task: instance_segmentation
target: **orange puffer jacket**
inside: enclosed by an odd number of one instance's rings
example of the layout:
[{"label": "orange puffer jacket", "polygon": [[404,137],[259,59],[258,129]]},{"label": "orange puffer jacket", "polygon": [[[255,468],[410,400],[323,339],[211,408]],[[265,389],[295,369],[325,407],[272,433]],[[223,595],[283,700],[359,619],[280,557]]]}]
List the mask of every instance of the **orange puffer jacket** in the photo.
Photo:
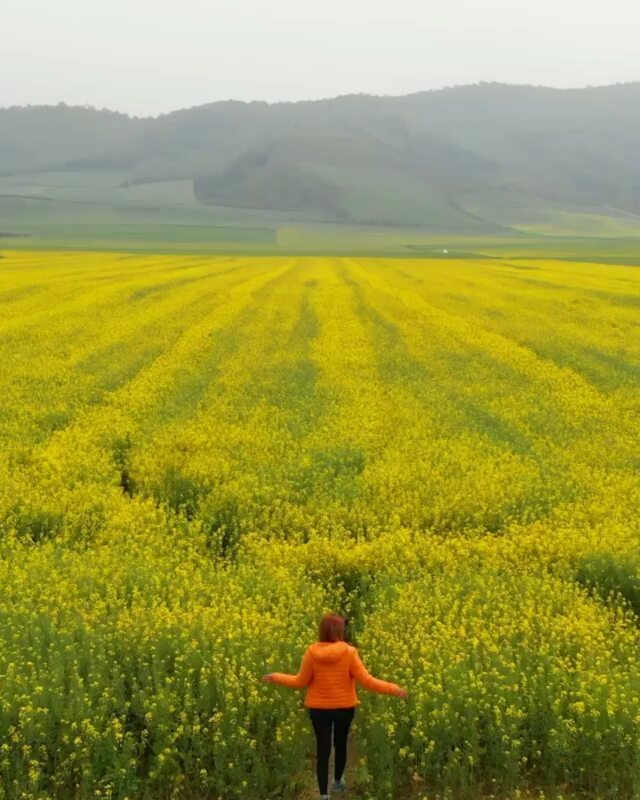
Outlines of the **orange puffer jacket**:
[{"label": "orange puffer jacket", "polygon": [[309,708],[323,709],[350,708],[360,704],[354,687],[356,681],[366,689],[383,694],[398,695],[403,691],[398,685],[374,678],[368,672],[364,666],[355,647],[342,641],[331,643],[317,642],[309,647],[304,655],[300,669],[297,675],[274,673],[272,677],[274,682],[291,688],[299,688],[308,687],[305,698],[305,706]]}]

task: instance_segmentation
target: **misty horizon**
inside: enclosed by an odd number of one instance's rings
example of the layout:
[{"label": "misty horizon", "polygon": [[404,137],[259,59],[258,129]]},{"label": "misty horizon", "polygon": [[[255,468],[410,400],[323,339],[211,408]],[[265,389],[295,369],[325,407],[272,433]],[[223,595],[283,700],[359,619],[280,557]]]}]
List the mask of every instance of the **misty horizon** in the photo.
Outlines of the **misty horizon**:
[{"label": "misty horizon", "polygon": [[56,107],[79,108],[122,115],[134,119],[152,119],[195,108],[221,104],[264,105],[268,106],[291,105],[310,103],[318,103],[356,97],[387,99],[402,98],[448,91],[462,90],[484,86],[490,86],[554,91],[559,92],[573,92],[585,90],[605,90],[616,86],[622,87],[640,84],[640,78],[636,80],[620,81],[609,84],[590,84],[571,86],[556,86],[549,84],[521,83],[512,83],[505,81],[479,81],[471,83],[444,85],[404,93],[356,92],[348,92],[332,95],[313,97],[302,97],[291,99],[244,99],[236,97],[222,97],[191,105],[179,104],[165,111],[146,114],[139,114],[118,108],[100,105],[90,102],[69,102],[64,99],[46,103],[14,103],[10,105],[0,105],[0,111],[21,108],[52,108]]}]

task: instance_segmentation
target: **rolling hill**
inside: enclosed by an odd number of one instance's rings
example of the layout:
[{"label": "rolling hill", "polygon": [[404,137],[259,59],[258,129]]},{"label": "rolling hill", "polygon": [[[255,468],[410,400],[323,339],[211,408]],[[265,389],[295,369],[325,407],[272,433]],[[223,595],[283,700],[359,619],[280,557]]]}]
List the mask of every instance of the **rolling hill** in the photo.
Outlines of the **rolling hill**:
[{"label": "rolling hill", "polygon": [[[29,213],[37,217],[46,201],[67,203],[67,216],[74,217],[73,202],[135,206],[130,198],[144,196],[147,207],[168,192],[159,186],[181,186],[181,208],[196,213],[207,208],[252,210],[285,218],[365,225],[413,226],[436,231],[471,233],[513,230],[545,232],[556,218],[573,227],[589,227],[589,220],[605,218],[621,228],[638,224],[640,212],[640,83],[607,87],[567,90],[497,84],[482,84],[398,97],[348,96],[323,101],[275,104],[222,102],[174,112],[155,118],[137,118],[103,110],[65,106],[0,109],[0,230],[12,197],[14,204],[29,201]],[[145,194],[132,190],[147,185],[159,187]],[[191,187],[189,203],[183,204],[184,186]]]}]

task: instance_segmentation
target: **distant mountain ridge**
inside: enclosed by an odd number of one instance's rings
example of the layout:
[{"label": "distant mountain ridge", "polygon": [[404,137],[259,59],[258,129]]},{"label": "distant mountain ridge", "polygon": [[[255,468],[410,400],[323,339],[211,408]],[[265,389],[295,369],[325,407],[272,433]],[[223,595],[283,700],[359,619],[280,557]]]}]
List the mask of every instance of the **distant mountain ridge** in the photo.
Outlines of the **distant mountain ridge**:
[{"label": "distant mountain ridge", "polygon": [[177,111],[154,118],[137,118],[118,113],[63,105],[0,108],[0,176],[36,172],[111,172],[134,184],[166,180],[193,180],[195,197],[203,204],[270,211],[301,211],[311,219],[354,223],[427,226],[435,229],[488,230],[497,226],[483,215],[482,208],[520,203],[534,207],[540,203],[569,208],[607,207],[631,214],[640,214],[640,82],[606,87],[564,90],[501,84],[481,84],[396,97],[353,95],[327,100],[269,104],[226,101]]}]

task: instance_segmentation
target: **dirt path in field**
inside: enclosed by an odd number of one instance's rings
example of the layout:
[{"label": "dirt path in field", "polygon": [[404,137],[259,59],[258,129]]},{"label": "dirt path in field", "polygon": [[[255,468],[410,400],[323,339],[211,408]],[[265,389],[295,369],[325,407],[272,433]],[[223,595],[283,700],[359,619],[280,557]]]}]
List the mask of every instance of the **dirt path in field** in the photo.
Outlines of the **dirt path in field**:
[{"label": "dirt path in field", "polygon": [[640,220],[640,215],[634,213],[626,210],[610,206],[604,207],[619,213],[630,218]]},{"label": "dirt path in field", "polygon": [[[364,790],[359,789],[356,781],[357,765],[359,758],[358,738],[356,732],[351,732],[349,737],[347,765],[345,778],[348,789],[347,793],[331,796],[337,798],[363,798],[365,794]],[[315,777],[315,754],[309,761],[309,787],[299,796],[298,800],[317,800],[319,795]],[[329,768],[329,788],[333,782],[334,770],[334,756],[332,751]]]}]

